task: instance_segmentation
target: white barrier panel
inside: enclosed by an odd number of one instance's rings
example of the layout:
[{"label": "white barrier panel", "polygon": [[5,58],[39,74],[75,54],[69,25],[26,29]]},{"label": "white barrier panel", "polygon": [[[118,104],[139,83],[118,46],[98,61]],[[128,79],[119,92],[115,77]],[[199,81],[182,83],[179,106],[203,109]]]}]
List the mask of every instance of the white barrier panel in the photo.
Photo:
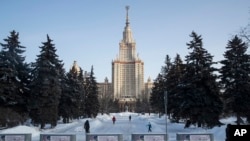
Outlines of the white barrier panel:
[{"label": "white barrier panel", "polygon": [[192,134],[188,133],[177,133],[176,138],[177,141],[214,141],[214,139],[213,134],[209,133],[190,133]]},{"label": "white barrier panel", "polygon": [[74,134],[40,134],[40,141],[76,141],[76,135]]},{"label": "white barrier panel", "polygon": [[132,134],[132,141],[167,141],[168,139],[167,135],[165,134]]},{"label": "white barrier panel", "polygon": [[86,141],[123,141],[123,137],[122,134],[86,134]]},{"label": "white barrier panel", "polygon": [[31,134],[0,134],[0,141],[31,141]]}]

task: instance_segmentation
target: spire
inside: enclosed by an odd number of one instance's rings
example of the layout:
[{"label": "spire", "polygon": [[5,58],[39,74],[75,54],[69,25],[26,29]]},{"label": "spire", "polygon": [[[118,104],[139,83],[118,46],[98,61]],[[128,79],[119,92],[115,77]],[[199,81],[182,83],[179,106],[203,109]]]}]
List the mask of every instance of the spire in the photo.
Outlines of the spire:
[{"label": "spire", "polygon": [[129,6],[124,7],[126,8],[126,25],[124,29],[123,36],[123,42],[128,43],[134,43],[134,38],[133,40],[132,32],[129,25],[129,15],[128,17]]},{"label": "spire", "polygon": [[129,6],[126,6],[126,26],[130,25],[129,24],[129,19],[128,14]]}]

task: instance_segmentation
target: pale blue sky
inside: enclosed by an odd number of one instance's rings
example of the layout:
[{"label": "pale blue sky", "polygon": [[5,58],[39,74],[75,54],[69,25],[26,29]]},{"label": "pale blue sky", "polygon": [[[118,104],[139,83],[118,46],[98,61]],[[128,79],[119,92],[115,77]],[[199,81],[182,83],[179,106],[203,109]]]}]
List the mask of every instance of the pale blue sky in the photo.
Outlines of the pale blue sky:
[{"label": "pale blue sky", "polygon": [[186,44],[192,39],[189,36],[192,31],[202,35],[204,46],[214,56],[214,61],[222,60],[226,44],[231,37],[239,32],[239,29],[249,23],[250,13],[250,0],[152,0],[22,0],[1,0],[0,5],[0,43],[8,36],[10,31],[15,30],[19,33],[20,40],[22,45],[27,47],[25,52],[26,62],[34,62],[40,51],[41,42],[46,41],[46,36],[48,33],[57,49],[57,53],[62,61],[67,72],[72,65],[75,59],[85,71],[90,71],[91,65],[93,65],[96,78],[98,82],[103,82],[106,75],[111,82],[111,61],[116,58],[119,51],[119,43],[122,38],[122,34],[125,24],[125,19],[126,13],[125,8],[126,4],[130,6],[129,15],[131,28],[136,42],[137,52],[144,63],[144,77],[145,82],[149,76],[154,80],[164,64],[165,57],[168,53],[172,59],[179,53],[183,59],[188,52]]}]

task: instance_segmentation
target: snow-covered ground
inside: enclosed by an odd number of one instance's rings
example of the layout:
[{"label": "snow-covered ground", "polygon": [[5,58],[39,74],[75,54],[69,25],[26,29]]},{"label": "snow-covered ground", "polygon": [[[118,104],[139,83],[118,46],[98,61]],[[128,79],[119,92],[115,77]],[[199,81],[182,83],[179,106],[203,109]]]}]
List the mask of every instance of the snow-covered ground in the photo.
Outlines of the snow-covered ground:
[{"label": "snow-covered ground", "polygon": [[[55,128],[49,129],[39,130],[39,128],[31,126],[18,126],[10,129],[0,130],[0,134],[9,133],[27,133],[32,134],[32,141],[40,141],[40,134],[58,134],[56,133],[75,134],[76,136],[76,141],[85,141],[86,135],[84,130],[83,125],[86,120],[89,120],[90,124],[90,133],[97,134],[123,134],[124,141],[128,141],[131,140],[131,134],[140,134],[138,133],[147,134],[147,125],[149,121],[152,125],[152,133],[158,133],[162,134],[166,133],[166,119],[163,115],[160,119],[156,114],[150,114],[141,115],[134,113],[125,112],[123,113],[116,113],[108,115],[99,115],[94,119],[89,119],[91,118],[85,119],[75,120],[70,123],[66,124],[59,123]],[[212,133],[214,136],[214,141],[225,141],[225,129],[226,125],[219,127],[215,127],[212,129],[208,129],[208,130],[200,128],[194,127],[184,129],[184,123],[172,123],[168,122],[167,125],[168,137],[169,141],[176,141],[176,133]],[[234,122],[235,118],[228,118],[220,121],[225,124]],[[114,115],[118,121],[113,125],[111,120]],[[133,116],[130,122],[129,120],[129,115]]]}]

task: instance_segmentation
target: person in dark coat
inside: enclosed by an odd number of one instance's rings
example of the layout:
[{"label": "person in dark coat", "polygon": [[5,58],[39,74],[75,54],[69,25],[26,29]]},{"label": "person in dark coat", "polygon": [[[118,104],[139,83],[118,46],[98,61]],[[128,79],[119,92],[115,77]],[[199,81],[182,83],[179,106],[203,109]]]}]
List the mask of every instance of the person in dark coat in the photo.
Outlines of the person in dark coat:
[{"label": "person in dark coat", "polygon": [[191,124],[191,120],[188,119],[185,124],[184,128],[189,128]]},{"label": "person in dark coat", "polygon": [[148,132],[152,132],[151,127],[152,129],[152,126],[150,122],[149,122],[147,126],[148,126]]},{"label": "person in dark coat", "polygon": [[129,121],[131,121],[131,115],[129,115]]},{"label": "person in dark coat", "polygon": [[84,128],[86,133],[87,133],[91,132],[89,130],[90,127],[89,122],[87,119],[84,124]]},{"label": "person in dark coat", "polygon": [[114,115],[112,119],[113,123],[114,125],[116,120],[115,116]]}]

